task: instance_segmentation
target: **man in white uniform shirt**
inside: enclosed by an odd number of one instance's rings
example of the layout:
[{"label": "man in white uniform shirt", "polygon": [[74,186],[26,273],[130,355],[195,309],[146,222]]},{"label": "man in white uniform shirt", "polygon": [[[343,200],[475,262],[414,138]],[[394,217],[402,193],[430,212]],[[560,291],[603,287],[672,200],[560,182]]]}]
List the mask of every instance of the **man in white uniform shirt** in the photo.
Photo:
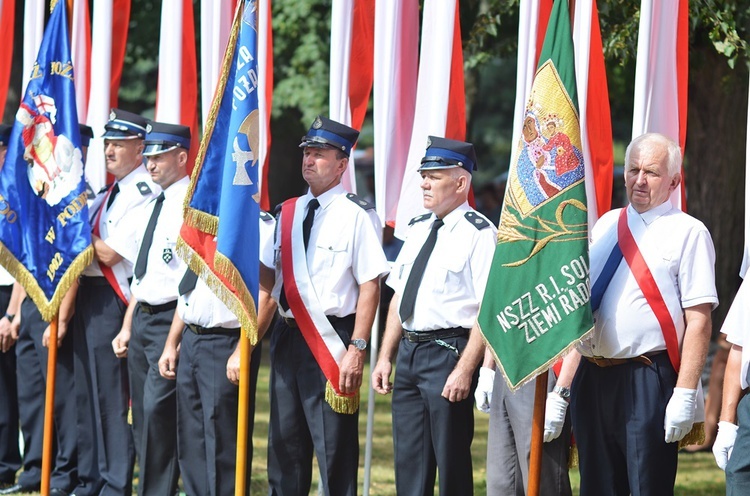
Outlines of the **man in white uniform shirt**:
[{"label": "man in white uniform shirt", "polygon": [[311,188],[304,196],[284,202],[277,224],[275,272],[261,268],[261,283],[267,288],[272,286],[281,316],[272,334],[268,474],[271,495],[297,496],[308,495],[311,483],[313,451],[318,458],[322,494],[338,496],[355,495],[359,457],[358,426],[359,389],[361,385],[367,343],[379,300],[379,279],[390,268],[380,245],[380,223],[372,206],[355,195],[347,194],[340,182],[348,164],[349,155],[359,135],[357,130],[323,117],[317,117],[300,145],[303,149],[302,176]]},{"label": "man in white uniform shirt", "polygon": [[[394,289],[380,355],[372,376],[373,388],[381,394],[394,393],[392,402],[394,450],[397,492],[401,494],[432,494],[437,469],[441,495],[469,495],[473,493],[472,465],[470,448],[474,431],[473,402],[470,396],[476,386],[477,370],[484,348],[480,332],[474,326],[496,245],[496,230],[494,225],[467,204],[472,171],[476,169],[476,155],[472,144],[438,137],[429,137],[427,149],[420,168],[424,207],[432,212],[412,219],[407,237],[386,283]],[[394,357],[397,365],[395,384],[391,385],[390,378]]]},{"label": "man in white uniform shirt", "polygon": [[672,495],[677,468],[678,442],[691,431],[695,419],[697,395],[711,333],[711,310],[718,304],[714,278],[714,248],[709,232],[702,223],[674,207],[668,199],[680,184],[681,151],[678,145],[663,135],[652,133],[635,138],[627,148],[624,173],[629,206],[606,213],[593,228],[591,245],[592,301],[596,327],[591,337],[579,346],[582,358],[571,387],[571,410],[575,435],[580,457],[581,496],[609,494]]},{"label": "man in white uniform shirt", "polygon": [[[143,164],[143,142],[146,132],[147,120],[139,115],[113,108],[103,136],[106,170],[115,177],[115,181],[100,191],[89,208],[95,259],[83,272],[76,295],[73,325],[75,356],[74,361],[78,433],[78,485],[73,492],[78,496],[121,495],[131,495],[134,455],[134,448],[130,425],[127,419],[129,399],[127,360],[112,355],[111,342],[121,327],[130,296],[129,286],[135,260],[132,247],[137,231],[142,228],[142,207],[160,192]],[[63,317],[68,302],[63,301],[60,324],[65,321]]]},{"label": "man in white uniform shirt", "polygon": [[[162,377],[176,381],[177,397],[178,459],[186,494],[213,496],[234,496],[237,437],[241,328],[236,317],[203,281],[189,268],[179,285],[180,295],[176,312],[159,365]],[[247,438],[247,459],[252,461],[252,435],[254,423],[255,397],[261,350],[260,341],[251,355],[250,387]],[[273,267],[273,249],[274,217],[262,211],[259,219],[260,261],[267,267]],[[261,288],[258,300],[258,333],[261,340],[273,318],[277,306],[268,293]]]},{"label": "man in white uniform shirt", "polygon": [[136,260],[133,271],[134,278],[131,285],[132,297],[120,332],[111,343],[115,353],[119,357],[127,356],[130,385],[134,440],[140,468],[138,495],[174,495],[179,475],[177,458],[176,405],[175,383],[160,376],[158,365],[176,308],[179,283],[186,271],[186,266],[174,251],[182,222],[183,202],[189,183],[187,172],[188,153],[190,148],[190,129],[184,126],[153,122],[148,125],[143,155],[148,158],[147,167],[152,178],[164,191],[142,211],[142,219],[148,219],[147,227],[136,235],[137,250],[132,253]]}]

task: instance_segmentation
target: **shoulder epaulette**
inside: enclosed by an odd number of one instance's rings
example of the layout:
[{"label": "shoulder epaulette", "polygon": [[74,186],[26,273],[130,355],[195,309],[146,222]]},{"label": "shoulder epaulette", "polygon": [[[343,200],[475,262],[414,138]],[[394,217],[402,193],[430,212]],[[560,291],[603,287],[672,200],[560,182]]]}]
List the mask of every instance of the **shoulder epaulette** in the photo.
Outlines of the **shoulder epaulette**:
[{"label": "shoulder epaulette", "polygon": [[140,182],[136,184],[136,185],[138,189],[142,196],[145,196],[151,194],[152,192],[150,188],[146,182]]},{"label": "shoulder epaulette", "polygon": [[[98,194],[104,193],[105,192],[111,187],[113,183],[109,183],[111,184],[106,185],[100,189],[97,193]],[[87,184],[88,186],[88,183]]]},{"label": "shoulder epaulette", "polygon": [[375,206],[366,200],[365,200],[357,195],[349,192],[346,196],[347,198],[365,210],[370,210],[375,208]]},{"label": "shoulder epaulette", "polygon": [[415,217],[410,220],[408,225],[410,226],[416,223],[426,220],[431,217],[432,213],[427,213],[422,215]]},{"label": "shoulder epaulette", "polygon": [[481,230],[489,226],[491,224],[485,218],[479,215],[473,211],[465,213],[465,217],[477,230]]},{"label": "shoulder epaulette", "polygon": [[281,211],[283,203],[278,203],[274,208],[272,212],[272,216],[276,218],[279,214]]},{"label": "shoulder epaulette", "polygon": [[266,222],[272,221],[274,218],[272,215],[267,212],[261,210],[260,213],[260,219]]}]

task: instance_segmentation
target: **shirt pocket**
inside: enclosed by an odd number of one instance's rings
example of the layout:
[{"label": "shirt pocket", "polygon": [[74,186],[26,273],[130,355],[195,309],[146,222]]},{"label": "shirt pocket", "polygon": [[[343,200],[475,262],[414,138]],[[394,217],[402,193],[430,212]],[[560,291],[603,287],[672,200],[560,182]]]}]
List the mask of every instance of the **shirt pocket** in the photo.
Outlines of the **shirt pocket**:
[{"label": "shirt pocket", "polygon": [[349,239],[342,237],[327,237],[318,239],[315,246],[315,252],[313,260],[316,269],[325,270],[332,270],[336,273],[336,269],[343,270],[350,266]]},{"label": "shirt pocket", "polygon": [[463,277],[464,267],[467,261],[460,257],[453,256],[451,257],[442,257],[434,263],[434,267],[433,282],[432,289],[434,293],[441,294],[449,294],[460,290],[464,284]]}]

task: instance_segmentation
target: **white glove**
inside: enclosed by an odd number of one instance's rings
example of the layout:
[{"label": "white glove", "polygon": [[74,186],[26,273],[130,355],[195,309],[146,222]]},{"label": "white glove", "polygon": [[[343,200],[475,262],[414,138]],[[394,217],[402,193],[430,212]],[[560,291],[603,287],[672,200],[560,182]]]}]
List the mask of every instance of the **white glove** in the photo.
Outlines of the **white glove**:
[{"label": "white glove", "polygon": [[544,426],[544,442],[549,442],[559,437],[563,429],[568,402],[558,394],[553,392],[549,392],[546,399]]},{"label": "white glove", "polygon": [[691,431],[695,414],[697,390],[675,387],[671,398],[666,408],[664,421],[665,437],[665,442],[670,443],[679,441]]},{"label": "white glove", "polygon": [[489,413],[493,389],[495,374],[495,370],[485,367],[480,368],[478,383],[474,395],[477,409],[484,413]]},{"label": "white glove", "polygon": [[730,422],[724,421],[720,421],[718,424],[719,429],[712,449],[717,465],[723,470],[725,470],[728,461],[731,456],[737,434],[738,426]]}]

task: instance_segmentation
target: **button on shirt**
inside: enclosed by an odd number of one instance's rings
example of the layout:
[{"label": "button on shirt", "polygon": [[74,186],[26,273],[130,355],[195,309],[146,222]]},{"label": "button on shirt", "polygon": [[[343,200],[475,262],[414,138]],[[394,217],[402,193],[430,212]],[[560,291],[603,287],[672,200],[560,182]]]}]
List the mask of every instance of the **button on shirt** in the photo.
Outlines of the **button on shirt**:
[{"label": "button on shirt", "polygon": [[[435,247],[429,259],[417,294],[413,316],[402,323],[405,329],[412,331],[426,331],[456,327],[471,328],[474,324],[484,292],[496,244],[496,228],[488,220],[489,226],[478,230],[464,215],[473,211],[466,202],[443,218],[444,224],[439,230]],[[436,218],[434,214],[425,220],[419,221],[410,227],[405,241],[386,282],[398,295],[402,295],[413,264],[428,236],[432,225]]]},{"label": "button on shirt", "polygon": [[[659,288],[675,324],[680,345],[685,332],[684,309],[710,302],[714,308],[718,303],[714,272],[715,252],[709,232],[701,222],[675,208],[668,201],[642,214],[637,213],[631,206],[627,207],[628,224],[639,248]],[[605,292],[599,309],[595,314],[595,329],[591,337],[578,347],[583,356],[601,356],[609,358],[628,358],[655,351],[667,350],[660,325],[638,285],[626,261],[622,260]],[[590,250],[592,273],[596,274],[595,267],[608,257],[617,237],[618,208],[603,215],[593,229]]]},{"label": "button on shirt", "polygon": [[[118,277],[118,281],[122,277],[121,285],[127,286],[127,278],[132,277],[133,266],[136,260],[137,252],[136,238],[144,226],[143,213],[143,207],[161,192],[160,187],[153,183],[149,174],[144,165],[139,165],[137,168],[118,182],[120,191],[109,209],[105,209],[108,196],[107,190],[97,196],[89,210],[92,227],[99,218],[99,234],[101,239],[124,259],[113,267],[114,272]],[[98,261],[94,260],[82,273],[86,276],[103,276]],[[139,183],[145,183],[151,192],[144,195],[139,187]]]},{"label": "button on shirt", "polygon": [[[226,306],[213,292],[202,279],[198,278],[195,289],[188,293],[179,297],[177,309],[182,320],[186,323],[208,328],[214,328],[219,327],[231,329],[241,326],[234,313],[229,310]],[[267,221],[259,219],[260,262],[269,267],[273,267],[273,237],[275,221],[272,217]]]},{"label": "button on shirt", "polygon": [[[380,222],[374,210],[364,210],[346,197],[346,191],[340,184],[317,197],[320,207],[316,210],[307,251],[307,261],[310,277],[323,311],[327,316],[344,317],[355,313],[359,291],[359,285],[387,273],[389,266],[382,249],[380,237],[381,227]],[[274,300],[278,301],[282,283],[281,258],[280,251],[281,225],[278,226],[274,245],[276,277],[273,293]],[[302,201],[305,206],[314,198],[308,190]],[[292,311],[280,309],[281,316],[292,317]],[[301,215],[306,215],[306,209]]]},{"label": "button on shirt", "polygon": [[749,278],[746,276],[738,291],[730,309],[727,314],[721,329],[721,332],[726,334],[727,341],[742,348],[740,377],[740,381],[742,389],[749,387],[747,375],[750,367],[750,285]]},{"label": "button on shirt", "polygon": [[[179,283],[184,275],[187,267],[177,254],[175,249],[183,218],[183,203],[189,183],[189,177],[184,177],[167,188],[164,192],[165,197],[154,232],[152,244],[149,251],[146,272],[142,279],[134,279],[131,285],[131,292],[138,301],[147,303],[151,305],[160,305],[177,299]],[[145,227],[152,214],[155,204],[152,200],[140,214],[141,226],[137,239],[137,244],[139,248],[145,233]],[[137,258],[137,249],[133,258]]]}]

